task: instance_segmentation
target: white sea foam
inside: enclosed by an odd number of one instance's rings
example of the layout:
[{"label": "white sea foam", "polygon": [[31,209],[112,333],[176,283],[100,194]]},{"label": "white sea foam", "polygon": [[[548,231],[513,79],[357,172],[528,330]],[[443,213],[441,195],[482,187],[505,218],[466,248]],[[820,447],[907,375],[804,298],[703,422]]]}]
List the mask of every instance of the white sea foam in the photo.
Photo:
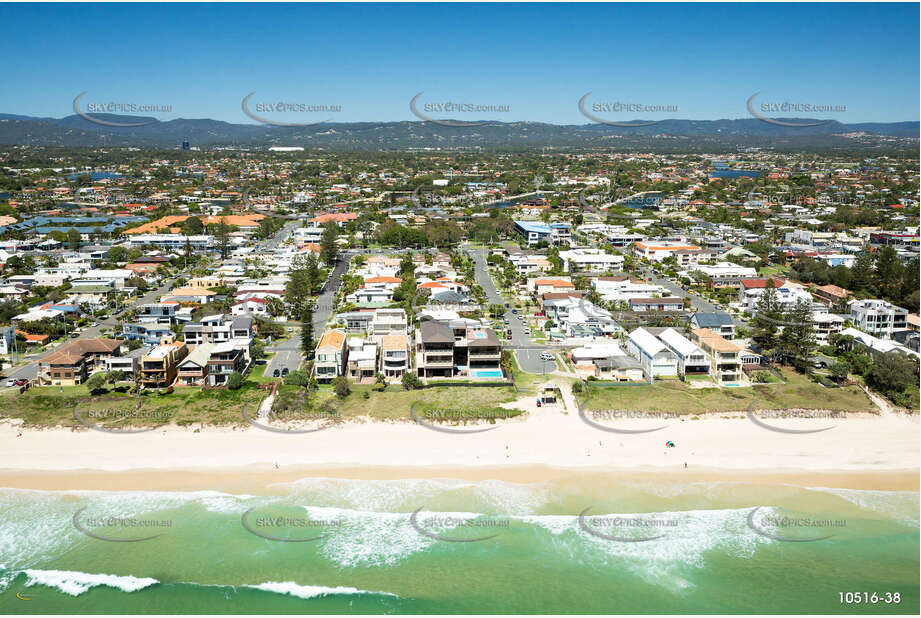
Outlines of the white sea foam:
[{"label": "white sea foam", "polygon": [[55,588],[68,595],[77,596],[96,586],[104,586],[118,589],[127,592],[134,592],[159,583],[155,578],[141,578],[129,575],[125,576],[86,573],[78,571],[44,570],[27,569],[22,572],[28,577],[25,585],[28,587],[40,585]]},{"label": "white sea foam", "polygon": [[[591,513],[585,517],[588,527],[604,535],[631,538],[641,538],[665,535],[657,539],[639,542],[621,542],[604,538],[582,529],[577,516],[531,516],[520,518],[524,522],[537,526],[551,533],[551,550],[574,562],[596,568],[608,567],[624,568],[654,584],[676,591],[694,586],[685,576],[688,569],[705,569],[704,558],[706,552],[717,549],[729,555],[740,557],[750,557],[758,546],[771,541],[757,534],[747,526],[746,519],[750,509],[709,510],[670,511],[651,513]],[[600,518],[657,520],[675,524],[643,527],[626,526],[594,527]]]},{"label": "white sea foam", "polygon": [[308,599],[325,596],[334,595],[359,595],[366,594],[391,596],[395,597],[398,596],[387,592],[376,592],[361,590],[353,587],[343,586],[329,587],[323,586],[301,585],[289,580],[288,582],[267,582],[256,585],[248,585],[244,587],[257,589],[265,591],[293,596],[304,599]]},{"label": "white sea foam", "polygon": [[885,515],[889,518],[896,519],[913,524],[917,527],[919,523],[918,515],[921,502],[921,493],[912,491],[861,490],[842,488],[810,487],[806,489],[834,495],[854,505],[863,510]]}]

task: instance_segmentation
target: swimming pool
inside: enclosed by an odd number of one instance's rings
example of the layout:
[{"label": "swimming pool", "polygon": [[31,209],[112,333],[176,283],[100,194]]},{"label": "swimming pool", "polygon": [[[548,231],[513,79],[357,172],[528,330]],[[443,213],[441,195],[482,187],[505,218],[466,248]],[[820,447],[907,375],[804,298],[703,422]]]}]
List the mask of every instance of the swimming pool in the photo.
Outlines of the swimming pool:
[{"label": "swimming pool", "polygon": [[502,378],[503,376],[501,370],[471,370],[472,377],[483,378]]}]

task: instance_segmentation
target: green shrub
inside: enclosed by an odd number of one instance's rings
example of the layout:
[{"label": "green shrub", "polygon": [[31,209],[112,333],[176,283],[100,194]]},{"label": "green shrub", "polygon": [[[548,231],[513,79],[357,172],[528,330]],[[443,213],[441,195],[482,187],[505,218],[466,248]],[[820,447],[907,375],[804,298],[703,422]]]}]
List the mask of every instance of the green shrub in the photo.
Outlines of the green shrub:
[{"label": "green shrub", "polygon": [[235,371],[231,373],[227,380],[227,388],[230,390],[237,390],[243,385],[244,381],[244,377],[239,372]]}]

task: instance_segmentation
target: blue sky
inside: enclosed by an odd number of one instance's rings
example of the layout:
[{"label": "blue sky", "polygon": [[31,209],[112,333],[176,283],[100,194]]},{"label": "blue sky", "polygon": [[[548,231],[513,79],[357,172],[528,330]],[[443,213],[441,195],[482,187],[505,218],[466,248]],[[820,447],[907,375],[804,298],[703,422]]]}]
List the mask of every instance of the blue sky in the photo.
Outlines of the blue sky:
[{"label": "blue sky", "polygon": [[[73,97],[86,90],[84,101],[172,105],[172,112],[151,114],[159,118],[209,118],[252,124],[241,108],[241,98],[255,91],[251,104],[272,102],[341,105],[339,113],[259,114],[288,122],[417,120],[408,107],[411,97],[424,90],[419,104],[439,102],[508,106],[509,111],[478,114],[429,114],[434,117],[479,118],[585,124],[591,122],[578,112],[578,99],[591,90],[590,102],[677,106],[675,112],[598,114],[616,120],[677,118],[708,119],[749,117],[745,100],[760,90],[756,104],[787,101],[847,107],[845,111],[817,115],[847,122],[919,120],[919,4],[829,4],[569,4],[297,4],[169,4],[66,4],[0,5],[0,22],[5,25],[0,41],[0,112],[59,117],[71,114]],[[810,114],[765,114],[804,117]]]}]

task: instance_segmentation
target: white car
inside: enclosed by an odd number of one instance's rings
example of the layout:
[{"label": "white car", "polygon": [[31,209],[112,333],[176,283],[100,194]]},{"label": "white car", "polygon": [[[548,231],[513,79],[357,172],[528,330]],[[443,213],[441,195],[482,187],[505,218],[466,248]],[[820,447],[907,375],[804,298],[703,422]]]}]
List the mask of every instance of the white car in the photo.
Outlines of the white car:
[{"label": "white car", "polygon": [[5,382],[4,386],[7,387],[11,387],[15,386],[16,379],[14,378],[10,378]]},{"label": "white car", "polygon": [[554,359],[553,355],[548,352],[544,352],[539,355],[540,360],[546,361],[550,361]]}]

